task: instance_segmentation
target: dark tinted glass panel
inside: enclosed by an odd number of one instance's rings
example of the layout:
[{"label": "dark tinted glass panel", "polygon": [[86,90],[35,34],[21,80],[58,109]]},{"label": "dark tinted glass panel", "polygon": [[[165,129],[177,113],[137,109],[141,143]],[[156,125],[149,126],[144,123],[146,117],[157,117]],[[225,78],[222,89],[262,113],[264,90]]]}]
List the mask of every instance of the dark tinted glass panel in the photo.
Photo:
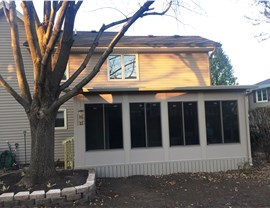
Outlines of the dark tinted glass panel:
[{"label": "dark tinted glass panel", "polygon": [[61,110],[57,112],[57,114],[55,122],[55,127],[65,127],[65,124],[64,111],[61,111]]},{"label": "dark tinted glass panel", "polygon": [[239,142],[239,134],[238,117],[238,113],[237,102],[235,101],[222,101],[223,124],[224,136],[224,143],[228,143]]},{"label": "dark tinted glass panel", "polygon": [[184,144],[183,139],[183,130],[182,111],[182,103],[180,102],[171,102],[169,103],[168,104],[169,123],[170,145],[172,146],[173,145],[182,145]]},{"label": "dark tinted glass panel", "polygon": [[206,123],[207,139],[208,144],[221,143],[222,143],[221,121],[220,106],[220,102],[218,101],[206,101],[205,104]]},{"label": "dark tinted glass panel", "polygon": [[160,104],[158,103],[146,103],[146,109],[147,127],[147,139],[148,143],[147,146],[150,147],[162,146],[161,135],[161,125],[160,108]]},{"label": "dark tinted glass panel", "polygon": [[93,104],[89,105],[85,105],[85,115],[86,143],[86,150],[100,149],[104,149],[104,139],[103,120],[103,105],[101,104]]},{"label": "dark tinted glass panel", "polygon": [[145,135],[146,137],[145,128],[145,112],[144,103],[131,103],[130,106],[130,113],[131,131],[131,144],[132,148],[135,147],[146,147],[146,140]]},{"label": "dark tinted glass panel", "polygon": [[123,133],[122,124],[122,113],[121,104],[106,104],[104,105],[105,111],[105,145],[106,149],[112,149],[119,148],[123,148]]},{"label": "dark tinted glass panel", "polygon": [[184,109],[184,117],[185,135],[185,139],[186,145],[200,144],[199,143],[199,139],[198,124],[197,105],[197,103],[195,102],[185,102],[183,103]]}]

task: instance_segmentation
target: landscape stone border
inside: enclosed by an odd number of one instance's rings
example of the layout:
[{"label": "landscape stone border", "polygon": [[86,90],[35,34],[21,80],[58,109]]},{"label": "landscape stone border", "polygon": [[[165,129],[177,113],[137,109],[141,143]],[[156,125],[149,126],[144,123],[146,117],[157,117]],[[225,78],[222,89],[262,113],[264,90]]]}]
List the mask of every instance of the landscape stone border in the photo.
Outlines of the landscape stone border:
[{"label": "landscape stone border", "polygon": [[17,192],[19,193],[14,194],[14,192],[10,193],[4,193],[0,195],[0,207],[40,207],[61,206],[65,206],[77,204],[83,204],[90,201],[93,197],[95,193],[95,183],[96,177],[95,170],[89,170],[87,179],[86,183],[78,186],[65,188],[61,189],[51,189],[46,192],[43,190],[39,190],[31,192],[27,191]]}]

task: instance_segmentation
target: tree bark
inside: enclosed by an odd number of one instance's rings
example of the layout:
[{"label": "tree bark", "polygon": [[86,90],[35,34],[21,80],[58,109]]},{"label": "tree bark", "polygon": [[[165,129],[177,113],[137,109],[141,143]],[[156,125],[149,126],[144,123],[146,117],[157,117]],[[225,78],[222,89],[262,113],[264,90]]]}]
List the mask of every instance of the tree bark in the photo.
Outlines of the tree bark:
[{"label": "tree bark", "polygon": [[54,162],[54,141],[55,125],[55,121],[57,113],[57,110],[48,114],[36,113],[29,113],[28,118],[30,123],[31,133],[31,144],[32,142],[31,151],[31,155],[30,166],[28,171],[26,175],[19,184],[29,187],[38,183],[46,183],[52,178],[56,176],[56,172]]}]

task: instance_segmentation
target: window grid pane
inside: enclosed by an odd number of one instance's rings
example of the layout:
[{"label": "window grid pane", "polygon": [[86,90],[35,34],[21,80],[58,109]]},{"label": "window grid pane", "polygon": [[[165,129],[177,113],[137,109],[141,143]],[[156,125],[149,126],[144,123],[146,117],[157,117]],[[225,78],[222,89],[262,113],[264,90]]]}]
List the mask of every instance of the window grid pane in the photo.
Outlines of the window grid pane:
[{"label": "window grid pane", "polygon": [[180,102],[169,102],[168,104],[169,128],[170,140],[170,144],[171,146],[176,145],[184,145],[183,132],[183,128],[182,103]]},{"label": "window grid pane", "polygon": [[58,128],[65,127],[65,114],[64,116],[65,112],[66,111],[60,110],[57,112],[57,114],[55,122],[55,127]]},{"label": "window grid pane", "polygon": [[121,57],[120,55],[117,55],[113,56],[109,56],[108,61],[109,59],[108,63],[109,67],[109,75],[110,79],[122,79],[122,70]]},{"label": "window grid pane", "polygon": [[184,102],[183,106],[184,108],[184,119],[185,137],[185,145],[192,145],[199,144],[199,137],[198,122],[197,107],[197,103],[195,102]]},{"label": "window grid pane", "polygon": [[125,75],[125,79],[135,79],[137,78],[136,71],[136,57],[133,55],[124,55],[124,67]]},{"label": "window grid pane", "polygon": [[132,148],[139,147],[146,147],[146,139],[145,120],[145,112],[144,103],[130,103],[130,114],[131,132],[131,144]]},{"label": "window grid pane", "polygon": [[239,134],[238,117],[238,113],[237,102],[235,101],[224,101],[222,102],[223,120],[224,138],[224,143],[228,143],[239,142]]},{"label": "window grid pane", "polygon": [[222,130],[221,123],[221,122],[220,101],[206,101],[205,103],[206,125],[207,139],[207,143],[209,144],[222,143],[222,133],[221,128]]},{"label": "window grid pane", "polygon": [[150,147],[162,146],[161,137],[161,123],[160,108],[160,104],[158,103],[147,103],[146,105],[146,109],[147,127],[147,146]]}]

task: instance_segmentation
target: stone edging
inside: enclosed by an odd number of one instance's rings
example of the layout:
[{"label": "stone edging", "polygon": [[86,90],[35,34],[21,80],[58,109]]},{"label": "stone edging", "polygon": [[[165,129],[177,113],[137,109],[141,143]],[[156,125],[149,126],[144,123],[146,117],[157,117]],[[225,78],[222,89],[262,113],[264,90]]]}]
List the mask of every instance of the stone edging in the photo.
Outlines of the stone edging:
[{"label": "stone edging", "polygon": [[45,190],[34,191],[31,193],[28,191],[24,191],[16,193],[17,194],[11,193],[4,193],[0,195],[0,207],[19,207],[24,206],[24,207],[55,206],[59,205],[61,206],[65,205],[78,204],[82,204],[88,202],[94,196],[95,190],[95,180],[96,175],[94,170],[89,170],[88,177],[85,184],[77,186],[60,189],[51,189],[45,193]]}]

